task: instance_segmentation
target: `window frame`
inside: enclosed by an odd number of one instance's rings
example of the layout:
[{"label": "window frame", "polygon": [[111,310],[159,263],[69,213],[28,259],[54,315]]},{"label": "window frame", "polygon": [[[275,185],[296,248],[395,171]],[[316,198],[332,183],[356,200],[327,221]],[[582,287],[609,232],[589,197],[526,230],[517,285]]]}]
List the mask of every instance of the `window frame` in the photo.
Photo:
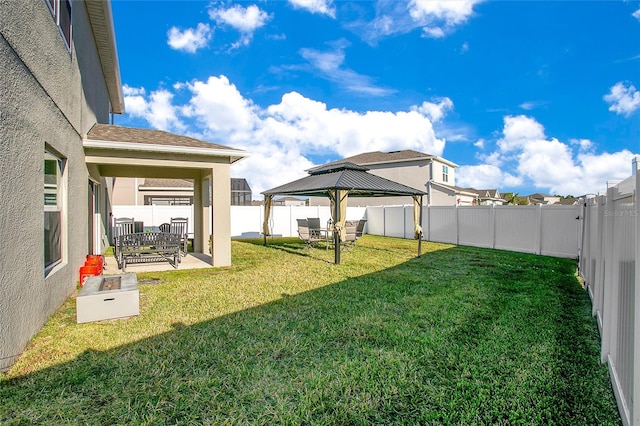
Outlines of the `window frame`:
[{"label": "window frame", "polygon": [[[46,277],[54,268],[66,261],[66,209],[67,211],[66,159],[54,150],[45,145],[43,167],[43,243],[44,272]],[[55,166],[55,183],[48,182],[47,175],[53,175],[46,172],[50,170],[51,164],[47,168],[46,161],[54,162]],[[51,247],[55,248],[56,254],[47,256],[47,253],[51,253]],[[51,244],[51,238],[57,239],[57,244]],[[57,225],[57,229],[52,229],[51,224]],[[54,192],[55,198],[51,197]],[[50,218],[53,213],[54,219]],[[53,237],[50,232],[54,233]]]},{"label": "window frame", "polygon": [[[57,26],[64,41],[68,51],[71,52],[71,44],[73,27],[72,22],[73,11],[72,0],[44,0],[48,7],[52,15],[54,22]],[[68,13],[60,12],[65,10],[67,8]]]},{"label": "window frame", "polygon": [[448,183],[449,172],[448,167],[447,165],[442,165],[442,176],[443,182],[447,182]]}]

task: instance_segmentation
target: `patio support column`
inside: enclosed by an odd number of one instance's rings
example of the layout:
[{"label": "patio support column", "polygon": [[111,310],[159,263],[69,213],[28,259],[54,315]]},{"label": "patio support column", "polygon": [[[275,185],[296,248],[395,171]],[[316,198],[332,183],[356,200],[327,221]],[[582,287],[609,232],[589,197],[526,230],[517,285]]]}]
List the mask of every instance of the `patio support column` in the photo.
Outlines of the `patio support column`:
[{"label": "patio support column", "polygon": [[231,213],[230,209],[231,201],[230,164],[219,163],[221,164],[215,164],[211,170],[212,183],[211,188],[212,193],[211,198],[211,218],[212,242],[212,262],[213,266],[227,266],[231,265],[231,232],[230,219]]},{"label": "patio support column", "polygon": [[[208,244],[206,239],[204,239],[203,224],[204,218],[209,216],[204,214],[205,204],[208,206],[208,191],[202,191],[209,184],[201,177],[198,178],[194,180],[194,208],[193,212],[194,240],[194,252],[208,254]],[[206,193],[207,200],[203,199]]]}]

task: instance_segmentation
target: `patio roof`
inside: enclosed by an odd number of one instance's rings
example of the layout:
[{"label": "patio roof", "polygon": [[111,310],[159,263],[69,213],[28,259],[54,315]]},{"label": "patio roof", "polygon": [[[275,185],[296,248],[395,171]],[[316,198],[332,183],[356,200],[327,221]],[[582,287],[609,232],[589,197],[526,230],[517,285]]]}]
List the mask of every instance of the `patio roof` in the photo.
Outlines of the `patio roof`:
[{"label": "patio roof", "polygon": [[[231,262],[230,247],[230,228],[228,220],[230,190],[228,190],[230,181],[229,170],[230,165],[248,156],[246,151],[159,130],[133,128],[99,123],[94,125],[83,139],[85,158],[90,177],[94,181],[103,177],[118,177],[170,179],[189,179],[194,181],[194,248],[196,252],[207,254],[209,242],[213,237],[211,263],[215,266],[227,266]],[[212,198],[205,194],[200,194],[204,189],[207,181]],[[219,184],[212,184],[217,179]]]},{"label": "patio roof", "polygon": [[372,197],[419,195],[425,195],[426,192],[368,173],[368,168],[348,162],[343,162],[319,167],[309,171],[310,175],[292,182],[261,192],[265,195],[293,195],[316,196],[328,196],[330,191],[339,190],[349,191],[349,196]]}]

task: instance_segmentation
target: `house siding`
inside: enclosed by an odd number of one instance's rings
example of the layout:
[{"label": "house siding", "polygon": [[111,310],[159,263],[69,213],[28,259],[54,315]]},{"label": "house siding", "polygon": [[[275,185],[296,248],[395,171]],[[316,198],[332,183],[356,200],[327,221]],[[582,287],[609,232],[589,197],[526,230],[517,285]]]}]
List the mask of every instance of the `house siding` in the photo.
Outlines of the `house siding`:
[{"label": "house siding", "polygon": [[[0,219],[0,343],[0,370],[6,369],[16,360],[31,338],[76,288],[78,270],[88,252],[88,172],[84,160],[82,137],[97,120],[108,122],[108,98],[92,34],[83,2],[73,2],[73,40],[71,53],[67,49],[45,1],[4,1],[0,2],[0,70],[0,148],[4,154],[0,166],[0,198],[4,207]],[[66,160],[66,217],[63,221],[61,238],[63,242],[62,261],[44,277],[43,181],[43,164],[45,144]]]}]

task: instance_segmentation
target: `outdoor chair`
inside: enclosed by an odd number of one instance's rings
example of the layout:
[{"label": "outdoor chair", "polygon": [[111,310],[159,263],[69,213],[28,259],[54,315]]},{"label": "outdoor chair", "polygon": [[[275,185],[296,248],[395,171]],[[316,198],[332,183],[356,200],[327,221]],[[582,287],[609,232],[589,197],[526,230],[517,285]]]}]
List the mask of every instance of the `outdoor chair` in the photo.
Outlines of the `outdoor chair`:
[{"label": "outdoor chair", "polygon": [[320,219],[318,218],[307,218],[308,225],[311,233],[316,234],[320,237],[322,232],[321,233],[322,229],[320,223]]},{"label": "outdoor chair", "polygon": [[362,219],[358,221],[356,228],[356,240],[362,237],[365,224],[366,224],[367,220],[363,219]]},{"label": "outdoor chair", "polygon": [[187,255],[188,237],[188,218],[171,218],[170,223],[170,233],[180,234],[181,253],[183,257]]},{"label": "outdoor chair", "polygon": [[122,235],[134,234],[135,230],[135,225],[134,218],[114,218],[114,223],[112,229],[112,234],[114,250],[114,254],[117,258],[118,255],[117,250],[117,238]]},{"label": "outdoor chair", "polygon": [[358,221],[345,221],[345,227],[346,231],[345,240],[341,241],[345,248],[347,250],[351,249],[355,244],[357,237],[357,229]]},{"label": "outdoor chair", "polygon": [[309,248],[313,248],[313,243],[322,241],[327,239],[320,236],[320,233],[312,232],[309,226],[307,219],[297,219],[298,227],[298,235],[300,239],[304,241]]},{"label": "outdoor chair", "polygon": [[169,233],[170,231],[170,224],[168,223],[162,223],[159,227],[159,231],[165,233]]}]

